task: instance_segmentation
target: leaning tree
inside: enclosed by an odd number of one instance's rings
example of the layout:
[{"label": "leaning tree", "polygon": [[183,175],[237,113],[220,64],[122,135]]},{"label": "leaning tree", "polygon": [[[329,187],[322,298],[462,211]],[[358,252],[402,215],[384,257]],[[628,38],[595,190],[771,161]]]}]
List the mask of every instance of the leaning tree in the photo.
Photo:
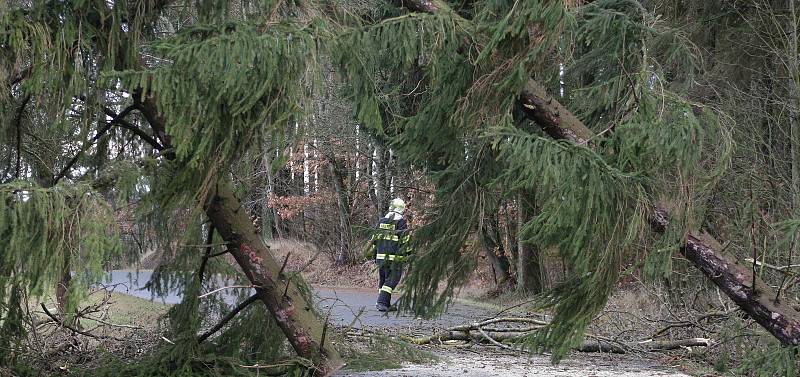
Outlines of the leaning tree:
[{"label": "leaning tree", "polygon": [[[739,264],[702,228],[708,196],[730,163],[732,146],[727,129],[719,124],[719,114],[689,99],[698,66],[692,41],[681,29],[671,28],[638,1],[606,0],[587,2],[552,1],[464,3],[455,8],[445,1],[411,1],[396,4],[410,12],[370,25],[344,38],[347,49],[361,51],[362,55],[343,54],[340,58],[349,80],[358,119],[380,132],[385,128],[383,113],[403,114],[392,123],[392,145],[408,163],[424,164],[437,189],[438,210],[434,219],[415,233],[419,249],[424,250],[407,282],[411,291],[406,303],[420,314],[430,314],[446,305],[454,290],[464,282],[476,261],[461,249],[468,238],[497,207],[493,192],[515,197],[519,212],[531,203],[535,214],[526,220],[520,235],[541,248],[555,249],[565,266],[566,277],[540,299],[538,307],[554,310],[554,322],[528,339],[529,347],[553,350],[556,361],[581,340],[584,329],[605,305],[623,269],[637,268],[654,277],[668,272],[672,254],[679,252],[784,346],[796,346],[800,340],[800,314],[759,277],[753,266]],[[412,73],[394,85],[375,85],[375,72],[386,69]]]},{"label": "leaning tree", "polygon": [[[181,370],[182,363],[191,363],[205,337],[196,335],[204,321],[218,316],[201,316],[198,295],[204,285],[216,279],[202,277],[221,272],[243,277],[256,292],[248,301],[262,301],[260,321],[229,341],[230,352],[254,358],[241,350],[244,344],[252,344],[257,360],[271,357],[263,350],[280,351],[281,338],[272,349],[263,345],[279,329],[298,356],[313,363],[321,374],[339,365],[339,356],[322,321],[318,319],[308,291],[298,277],[287,274],[269,251],[237,197],[229,167],[263,138],[281,138],[286,127],[306,115],[322,42],[332,31],[312,4],[287,4],[280,2],[178,2],[145,0],[123,1],[14,2],[1,12],[2,78],[3,152],[7,162],[2,179],[0,234],[4,248],[1,284],[4,354],[13,360],[20,352],[8,339],[19,339],[25,295],[41,296],[57,285],[65,322],[73,312],[87,285],[97,280],[119,247],[115,237],[116,221],[109,205],[137,202],[136,222],[172,257],[157,273],[154,288],[181,286],[185,302],[173,309],[176,349],[160,361],[164,369]],[[231,272],[223,262],[211,263],[209,257],[230,254],[239,268]],[[214,234],[221,238],[222,249],[211,251]],[[183,244],[206,245],[187,249]]]}]

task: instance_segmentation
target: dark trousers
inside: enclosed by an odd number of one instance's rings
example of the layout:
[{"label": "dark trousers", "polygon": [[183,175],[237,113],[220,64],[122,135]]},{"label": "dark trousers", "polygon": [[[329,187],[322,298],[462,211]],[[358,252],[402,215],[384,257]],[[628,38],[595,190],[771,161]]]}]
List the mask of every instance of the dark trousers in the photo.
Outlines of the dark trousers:
[{"label": "dark trousers", "polygon": [[389,262],[383,262],[379,268],[379,293],[377,301],[379,303],[389,306],[391,301],[391,294],[400,282],[402,275],[403,265]]}]

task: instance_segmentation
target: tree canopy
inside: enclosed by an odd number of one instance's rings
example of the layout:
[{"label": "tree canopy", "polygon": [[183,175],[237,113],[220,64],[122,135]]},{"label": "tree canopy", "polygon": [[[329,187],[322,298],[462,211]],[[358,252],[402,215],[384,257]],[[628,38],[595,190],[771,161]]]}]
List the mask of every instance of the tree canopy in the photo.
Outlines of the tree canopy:
[{"label": "tree canopy", "polygon": [[[305,137],[301,127],[316,127],[312,142],[302,141],[330,159],[338,213],[335,241],[348,246],[359,174],[367,176],[377,212],[401,180],[382,176],[394,165],[418,173],[431,189],[430,202],[413,234],[416,257],[401,307],[423,317],[439,314],[468,280],[478,259],[470,249],[477,234],[489,234],[501,211],[512,209],[519,214],[518,245],[538,250],[520,266],[551,252],[565,271],[554,285],[534,287],[535,308],[553,313],[553,322],[524,341],[528,350],[552,352],[555,362],[582,341],[587,327],[604,307],[623,276],[635,271],[656,284],[673,279],[673,270],[688,270],[691,264],[673,256],[691,249],[691,240],[730,239],[735,256],[792,263],[795,253],[796,216],[800,177],[797,124],[797,21],[792,6],[619,0],[574,1],[526,0],[360,2],[338,1],[72,1],[12,1],[0,11],[0,161],[0,207],[2,358],[11,364],[22,357],[10,344],[24,337],[22,319],[27,297],[45,297],[57,285],[64,288],[62,312],[68,317],[104,270],[142,256],[124,243],[124,234],[136,233],[164,253],[151,285],[162,291],[175,287],[189,293],[169,314],[176,341],[139,374],[190,374],[198,371],[197,360],[208,360],[222,373],[250,373],[234,367],[236,358],[252,362],[273,362],[292,352],[300,356],[298,374],[312,366],[335,368],[339,358],[327,326],[314,312],[307,286],[271,255],[250,215],[257,216],[270,235],[280,216],[247,208],[248,195],[284,172],[294,178],[290,145]],[[226,308],[196,297],[217,283],[213,273],[251,284],[265,309],[247,311],[208,345],[195,336]],[[321,114],[331,96],[345,104],[335,110],[373,149],[351,178],[335,156],[342,133]],[[787,279],[758,272],[758,279],[780,283],[774,301],[776,306]],[[712,37],[704,31],[710,18],[743,21],[714,24]],[[754,266],[751,301],[759,302]],[[745,46],[733,44],[728,35],[747,37]],[[231,254],[231,260],[209,258],[213,251]]]}]

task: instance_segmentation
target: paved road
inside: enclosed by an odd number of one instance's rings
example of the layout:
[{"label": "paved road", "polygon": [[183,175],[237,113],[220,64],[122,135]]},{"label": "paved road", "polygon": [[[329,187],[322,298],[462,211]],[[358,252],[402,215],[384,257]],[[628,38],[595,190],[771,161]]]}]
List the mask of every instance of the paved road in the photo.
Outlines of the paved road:
[{"label": "paved road", "polygon": [[[330,312],[330,321],[337,326],[352,326],[357,328],[368,327],[401,328],[444,328],[476,321],[486,317],[489,313],[483,310],[457,303],[449,307],[443,316],[429,320],[417,319],[410,314],[395,312],[386,313],[378,312],[375,308],[375,303],[377,296],[377,290],[362,288],[344,288],[314,287],[318,307],[324,313]],[[393,301],[397,299],[395,294]]]},{"label": "paved road", "polygon": [[[315,291],[315,300],[322,313],[331,313],[330,321],[338,326],[347,326],[351,324],[355,327],[430,328],[444,328],[473,321],[489,314],[485,311],[457,303],[448,308],[446,314],[438,319],[426,320],[416,319],[409,314],[395,312],[389,313],[378,312],[375,308],[375,301],[377,297],[377,289],[363,288],[347,288],[313,287]],[[152,274],[151,270],[130,271],[126,270],[118,270],[110,272],[104,284],[115,285],[116,291],[134,296],[167,304],[178,304],[182,298],[182,291],[173,289],[163,296],[154,296],[152,292],[144,288]],[[228,289],[213,294],[221,298],[231,306],[235,306],[248,289]],[[399,295],[395,294],[392,301],[396,301]]]}]

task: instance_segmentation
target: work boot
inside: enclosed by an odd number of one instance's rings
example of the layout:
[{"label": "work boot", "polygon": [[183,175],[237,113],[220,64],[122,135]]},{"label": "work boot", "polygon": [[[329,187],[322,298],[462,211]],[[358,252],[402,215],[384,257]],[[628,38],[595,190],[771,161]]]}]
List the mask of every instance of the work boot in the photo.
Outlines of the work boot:
[{"label": "work boot", "polygon": [[391,311],[392,307],[386,305],[386,304],[379,302],[377,303],[376,304],[376,309],[381,312],[387,312]]}]

